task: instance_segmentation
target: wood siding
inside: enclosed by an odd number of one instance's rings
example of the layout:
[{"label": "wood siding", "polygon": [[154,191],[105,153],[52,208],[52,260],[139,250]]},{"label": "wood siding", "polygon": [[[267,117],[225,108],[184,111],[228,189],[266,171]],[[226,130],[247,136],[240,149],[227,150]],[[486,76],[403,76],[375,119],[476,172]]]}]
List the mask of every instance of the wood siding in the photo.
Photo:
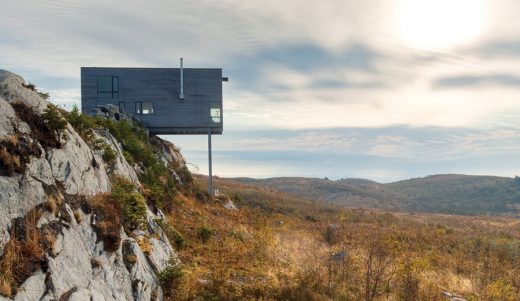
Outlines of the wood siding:
[{"label": "wood siding", "polygon": [[[222,69],[206,69],[184,68],[184,99],[179,99],[180,89],[180,68],[131,68],[81,67],[81,75],[82,113],[88,113],[98,105],[112,104],[118,106],[120,102],[125,102],[125,113],[142,121],[153,134],[207,134],[209,128],[213,134],[221,134],[223,129],[222,76]],[[97,97],[97,78],[101,76],[115,76],[119,78],[119,98]],[[153,114],[144,115],[135,113],[135,102],[153,102]],[[221,117],[220,124],[210,120],[210,107],[220,107]]]}]

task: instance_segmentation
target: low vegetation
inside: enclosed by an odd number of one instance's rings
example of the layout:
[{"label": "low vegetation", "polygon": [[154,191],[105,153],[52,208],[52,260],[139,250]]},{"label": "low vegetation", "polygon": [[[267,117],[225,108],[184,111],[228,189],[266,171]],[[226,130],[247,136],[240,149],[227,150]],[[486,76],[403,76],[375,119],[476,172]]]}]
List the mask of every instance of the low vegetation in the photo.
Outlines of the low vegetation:
[{"label": "low vegetation", "polygon": [[[373,210],[340,208],[306,201],[299,203],[297,199],[271,190],[217,179],[216,185],[241,205],[238,211],[225,209],[220,203],[195,199],[178,193],[173,202],[174,209],[168,216],[168,224],[184,236],[187,245],[179,251],[184,273],[173,281],[162,283],[171,293],[169,300],[387,300],[446,300],[445,294],[463,297],[469,300],[518,300],[520,287],[519,276],[520,237],[516,230],[520,223],[516,220],[494,217],[473,217],[420,214],[391,213]],[[204,241],[201,237],[206,228],[211,230],[210,238]],[[200,187],[205,187],[204,179],[200,177],[197,182]]]},{"label": "low vegetation", "polygon": [[121,229],[122,225],[121,210],[118,202],[114,201],[109,194],[98,194],[98,195],[89,200],[88,204],[94,215],[94,222],[93,226],[99,240],[103,241],[105,250],[112,252],[117,250],[121,244]]},{"label": "low vegetation", "polygon": [[[36,112],[26,104],[22,102],[16,102],[11,104],[16,113],[17,117],[29,125],[31,132],[31,137],[42,145],[45,149],[56,148],[60,148],[61,144],[59,138],[60,131],[62,130],[61,125],[63,125],[60,114],[61,114],[54,106],[50,105],[46,112],[53,112],[47,114],[45,118]],[[51,119],[53,118],[57,118],[57,120]]]},{"label": "low vegetation", "polygon": [[[156,157],[153,139],[149,140],[140,126],[80,115],[77,109],[69,113],[58,110],[40,117],[24,104],[15,104],[16,113],[33,129],[33,135],[45,148],[59,147],[62,115],[90,145],[103,152],[103,159],[110,164],[116,157],[107,144],[96,139],[95,131],[108,129],[122,144],[126,160],[143,171],[138,175],[144,187],[137,187],[129,180],[113,175],[112,192],[98,195],[80,204],[83,211],[91,213],[95,231],[108,252],[120,249],[123,230],[130,235],[136,230],[145,228],[147,207],[164,209],[167,218],[157,221],[177,249],[181,264],[172,259],[169,266],[157,275],[167,300],[363,300],[367,301],[390,300],[444,300],[448,294],[476,301],[520,300],[520,236],[518,232],[520,221],[506,218],[411,214],[362,209],[354,209],[301,198],[247,183],[215,178],[215,184],[223,194],[217,200],[205,192],[206,183],[203,177],[193,177],[184,165],[166,166]],[[45,269],[47,255],[53,256],[52,244],[56,233],[49,227],[36,228],[39,215],[44,210],[67,217],[59,198],[49,198],[48,202],[13,223],[11,238],[0,261],[0,295],[12,297],[22,282],[37,269]],[[0,141],[0,163],[7,174],[21,172],[28,154],[21,151],[35,148],[17,136]],[[135,239],[144,253],[151,252],[150,237],[144,235]],[[421,196],[417,190],[406,183],[396,183],[403,194]],[[124,253],[123,260],[129,267],[137,262],[136,254]],[[229,198],[238,206],[238,210],[227,210],[222,203]],[[102,262],[93,257],[91,263],[94,268],[102,267]],[[75,206],[74,219],[80,223],[82,214]],[[357,185],[376,185],[361,181]],[[458,184],[465,189],[471,184]],[[178,178],[185,184],[179,186]],[[172,168],[178,177],[173,176]]]},{"label": "low vegetation", "polygon": [[143,191],[148,203],[153,207],[162,209],[167,211],[170,210],[168,201],[176,192],[176,184],[172,175],[172,170],[176,171],[188,190],[192,181],[191,175],[184,165],[171,166],[167,167],[158,159],[154,149],[154,138],[148,138],[143,128],[136,123],[132,124],[127,122],[118,122],[102,118],[83,115],[79,113],[79,110],[75,107],[71,112],[65,113],[65,117],[83,139],[95,149],[103,151],[103,160],[110,164],[114,163],[117,153],[101,139],[95,139],[94,130],[107,130],[122,144],[124,157],[132,165],[137,164],[139,168],[143,171],[138,174],[140,182],[143,184]]},{"label": "low vegetation", "polygon": [[43,211],[49,210],[45,203],[30,211],[22,218],[15,219],[10,232],[10,240],[3,250],[3,254],[0,258],[0,295],[11,297],[16,294],[17,290],[24,281],[36,271],[40,269],[46,269],[47,265],[46,255],[54,256],[53,249],[56,234],[54,229],[49,226],[38,228],[37,223]]}]

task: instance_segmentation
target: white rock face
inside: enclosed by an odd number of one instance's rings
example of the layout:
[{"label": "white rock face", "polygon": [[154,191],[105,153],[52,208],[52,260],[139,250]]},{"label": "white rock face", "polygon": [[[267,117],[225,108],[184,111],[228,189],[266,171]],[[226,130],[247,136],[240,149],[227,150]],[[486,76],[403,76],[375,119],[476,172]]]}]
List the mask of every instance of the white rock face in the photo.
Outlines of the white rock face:
[{"label": "white rock face", "polygon": [[95,131],[96,138],[104,140],[106,144],[115,151],[117,155],[113,169],[112,173],[125,177],[129,180],[136,185],[140,185],[137,175],[133,168],[129,165],[125,158],[123,154],[123,150],[121,145],[107,130]]},{"label": "white rock face", "polygon": [[17,118],[16,117],[15,112],[9,103],[2,98],[0,96],[0,137],[4,137],[8,135],[10,135],[14,133],[14,123]]},{"label": "white rock face", "polygon": [[[158,301],[163,299],[162,290],[158,284],[156,273],[161,271],[173,262],[178,262],[177,255],[156,220],[164,216],[161,211],[157,216],[148,210],[148,228],[140,234],[144,237],[154,237],[147,240],[152,247],[148,254],[143,253],[135,239],[126,235],[121,228],[122,245],[115,252],[108,252],[104,249],[103,242],[99,241],[93,226],[93,216],[76,207],[75,211],[66,203],[68,199],[60,195],[55,197],[62,198],[65,207],[58,216],[48,212],[43,213],[38,222],[40,228],[48,224],[59,229],[54,245],[52,255],[47,254],[48,268],[44,271],[37,271],[24,282],[13,299],[0,297],[0,301],[24,300],[113,301],[129,300],[134,301]],[[66,195],[77,196],[90,196],[110,191],[110,174],[118,174],[132,181],[137,186],[141,186],[135,171],[125,159],[120,143],[106,131],[97,132],[95,136],[104,140],[117,154],[116,162],[109,167],[102,159],[102,153],[92,149],[69,124],[64,132],[61,149],[41,149],[42,155],[38,157],[31,157],[23,175],[0,176],[0,255],[10,238],[9,231],[13,219],[23,216],[34,207],[47,201],[49,189]],[[29,126],[18,119],[10,103],[20,100],[31,106],[40,114],[48,105],[36,92],[23,87],[24,79],[7,71],[0,70],[0,142],[17,132],[23,135],[31,134]],[[185,163],[180,153],[170,152],[176,147],[169,143],[162,146],[165,151],[163,160],[167,165],[178,159],[181,165]],[[77,222],[74,215],[80,216]]]},{"label": "white rock face", "polygon": [[26,83],[24,79],[17,75],[5,70],[0,70],[0,97],[1,97],[9,102],[22,101],[34,108],[37,112],[42,113],[48,104],[45,100],[40,97],[37,92],[24,87]]},{"label": "white rock face", "polygon": [[106,192],[110,190],[109,178],[105,169],[105,166],[101,157],[95,155],[88,145],[81,138],[70,125],[65,132],[65,141],[60,149],[53,149],[48,151],[47,159],[51,167],[53,176],[56,181],[62,183],[67,194],[78,194],[91,196],[101,192]]},{"label": "white rock face", "polygon": [[24,216],[31,209],[47,200],[47,196],[44,190],[42,183],[28,175],[24,177],[21,175],[10,177],[0,177],[0,254],[3,254],[3,248],[9,240],[9,229],[11,225],[11,220],[18,217]]},{"label": "white rock face", "polygon": [[28,279],[25,282],[19,290],[14,300],[17,301],[39,301],[44,294],[46,290],[45,280],[46,276],[43,272],[39,271],[32,276]]},{"label": "white rock face", "polygon": [[148,223],[148,229],[149,233],[157,234],[158,238],[153,237],[149,239],[149,243],[153,247],[148,255],[148,258],[154,269],[160,271],[164,269],[173,263],[178,265],[179,261],[176,253],[173,249],[167,237],[162,230],[155,220],[159,218],[164,215],[160,211],[158,216],[154,215],[149,209],[148,211],[147,221]]}]

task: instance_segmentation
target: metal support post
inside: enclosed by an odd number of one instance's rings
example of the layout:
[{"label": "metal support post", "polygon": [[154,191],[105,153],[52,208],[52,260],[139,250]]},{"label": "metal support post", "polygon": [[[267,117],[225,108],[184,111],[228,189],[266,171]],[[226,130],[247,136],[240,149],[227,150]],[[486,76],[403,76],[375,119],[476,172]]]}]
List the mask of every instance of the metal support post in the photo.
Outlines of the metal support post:
[{"label": "metal support post", "polygon": [[208,183],[208,193],[211,195],[209,196],[213,196],[213,192],[212,173],[212,151],[211,132],[211,128],[208,128],[208,158],[209,164]]}]

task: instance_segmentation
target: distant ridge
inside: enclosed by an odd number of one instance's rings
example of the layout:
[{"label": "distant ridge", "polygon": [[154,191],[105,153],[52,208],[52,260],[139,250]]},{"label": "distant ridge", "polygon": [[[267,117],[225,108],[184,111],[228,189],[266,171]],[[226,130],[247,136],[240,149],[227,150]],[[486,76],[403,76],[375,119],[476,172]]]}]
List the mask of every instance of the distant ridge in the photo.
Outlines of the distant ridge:
[{"label": "distant ridge", "polygon": [[518,215],[520,207],[520,179],[504,177],[454,174],[441,174],[418,178],[414,178],[386,184],[364,179],[351,178],[336,180],[296,177],[282,177],[262,179],[244,178],[233,178],[234,181],[267,187],[276,190],[292,194],[309,199],[329,202],[350,207],[362,207],[388,209],[412,212],[427,212],[471,215],[492,214],[499,214]]}]

